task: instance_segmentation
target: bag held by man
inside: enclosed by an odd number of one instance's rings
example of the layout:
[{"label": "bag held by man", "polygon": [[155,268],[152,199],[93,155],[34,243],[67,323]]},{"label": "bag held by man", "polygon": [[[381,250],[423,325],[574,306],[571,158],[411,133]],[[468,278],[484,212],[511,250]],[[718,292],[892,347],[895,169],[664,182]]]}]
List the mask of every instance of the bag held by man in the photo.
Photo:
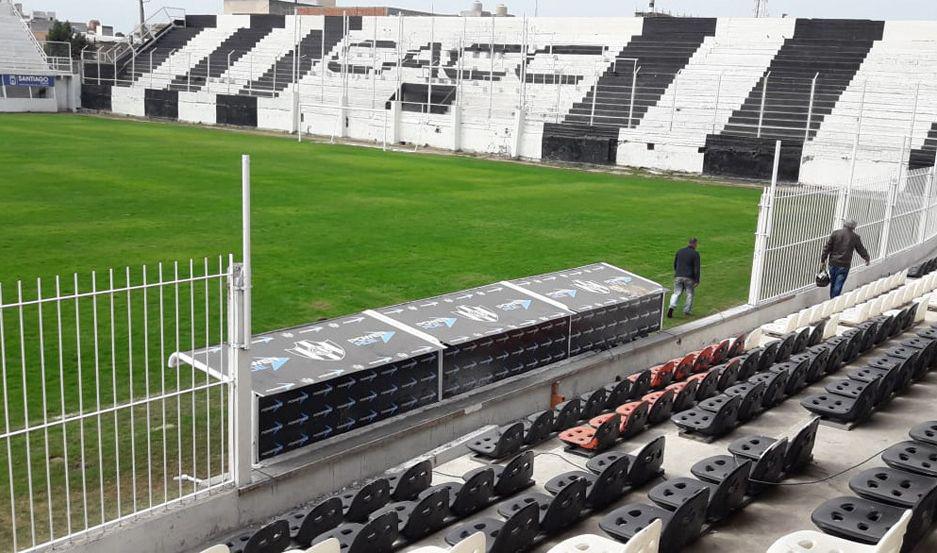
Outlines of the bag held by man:
[{"label": "bag held by man", "polygon": [[815,278],[817,287],[822,288],[829,286],[831,282],[831,279],[828,271],[825,266],[821,266],[817,273]]}]

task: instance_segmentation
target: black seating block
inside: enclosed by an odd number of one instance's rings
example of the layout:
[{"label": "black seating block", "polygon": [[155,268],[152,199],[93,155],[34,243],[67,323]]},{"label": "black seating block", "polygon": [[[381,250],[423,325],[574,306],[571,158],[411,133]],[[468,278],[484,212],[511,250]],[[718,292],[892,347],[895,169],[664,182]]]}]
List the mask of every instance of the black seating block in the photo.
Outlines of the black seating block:
[{"label": "black seating block", "polygon": [[536,536],[539,532],[540,506],[536,503],[531,503],[503,522],[492,518],[486,518],[465,524],[454,529],[445,536],[445,541],[450,545],[454,545],[475,533],[480,532],[486,534],[486,540],[488,544],[488,553],[512,553],[525,551],[532,545]]},{"label": "black seating block", "polygon": [[513,459],[501,470],[495,469],[495,478],[494,494],[504,497],[512,495],[533,485],[534,481],[532,481],[534,457],[533,452],[528,451],[519,455]]},{"label": "black seating block", "polygon": [[914,441],[926,444],[937,446],[937,421],[927,421],[914,426],[909,432],[909,435]]},{"label": "black seating block", "polygon": [[717,390],[722,391],[735,384],[738,379],[740,363],[732,361],[721,365],[710,370],[719,370],[719,378],[717,382]]},{"label": "black seating block", "polygon": [[555,423],[554,410],[546,410],[529,415],[524,423],[525,429],[524,443],[527,445],[535,445],[550,438],[553,432],[553,428]]},{"label": "black seating block", "polygon": [[808,396],[801,401],[801,405],[812,413],[827,419],[843,423],[862,423],[870,416],[873,406],[873,393],[876,387],[869,387],[859,393],[858,397],[852,398],[834,394],[819,394]]},{"label": "black seating block", "polygon": [[466,478],[464,484],[456,484],[454,493],[450,493],[450,511],[456,516],[462,518],[479,511],[489,504],[494,493],[495,473],[491,468],[482,468]]},{"label": "black seating block", "polygon": [[806,327],[797,332],[791,350],[791,355],[800,354],[808,347],[811,337],[813,329],[810,327]]},{"label": "black seating block", "polygon": [[679,412],[690,408],[695,404],[697,395],[699,382],[694,380],[690,381],[686,381],[682,390],[675,394],[672,408],[672,412]]},{"label": "black seating block", "polygon": [[691,474],[699,479],[718,484],[727,478],[737,466],[739,463],[733,456],[727,455],[718,455],[709,457],[695,463],[691,468]]},{"label": "black seating block", "polygon": [[850,489],[859,496],[871,500],[908,509],[916,508],[920,502],[935,492],[937,485],[937,479],[887,467],[878,467],[866,470],[854,476],[849,482]]},{"label": "black seating block", "polygon": [[649,413],[649,408],[647,402],[642,402],[637,408],[632,411],[624,425],[624,428],[620,429],[619,438],[623,440],[627,439],[643,432],[646,427]]},{"label": "black seating block", "polygon": [[323,501],[311,509],[305,516],[294,538],[299,545],[307,548],[316,537],[339,526],[343,520],[342,505],[341,500],[337,497],[333,497]]},{"label": "black seating block", "polygon": [[665,421],[671,415],[674,402],[674,394],[673,390],[664,390],[654,403],[650,408],[648,414],[648,423],[655,424]]},{"label": "black seating block", "polygon": [[778,441],[773,438],[762,436],[745,436],[732,441],[727,448],[729,452],[734,456],[757,461],[771,445]]},{"label": "black seating block", "polygon": [[628,456],[630,461],[628,472],[628,484],[633,487],[638,487],[646,483],[660,474],[663,461],[665,442],[665,436],[660,436],[642,447],[633,455]]},{"label": "black seating block", "polygon": [[664,553],[674,553],[698,538],[706,515],[709,491],[701,489],[681,504],[674,512],[654,506],[642,504],[629,504],[612,511],[601,520],[599,525],[602,530],[620,541],[627,541],[656,519],[661,519],[663,526],[659,552]]},{"label": "black seating block", "polygon": [[793,395],[803,389],[806,385],[807,370],[809,369],[809,361],[805,360],[799,363],[789,361],[773,365],[769,370],[776,373],[787,373],[787,380],[784,387],[784,395],[787,396]]},{"label": "black seating block", "polygon": [[828,324],[829,320],[828,319],[819,320],[812,328],[811,326],[809,337],[807,343],[807,349],[815,346],[821,343],[823,339],[824,327]]},{"label": "black seating block", "polygon": [[908,348],[914,348],[920,352],[920,359],[918,368],[913,376],[914,380],[919,380],[924,377],[931,368],[934,363],[935,357],[937,353],[937,341],[919,337],[915,337],[901,342],[901,345]]},{"label": "black seating block", "polygon": [[487,432],[474,440],[468,443],[468,448],[479,455],[493,459],[500,459],[517,453],[524,444],[525,432],[524,423],[516,422],[493,431]]},{"label": "black seating block", "polygon": [[346,492],[340,496],[343,506],[345,520],[351,522],[365,522],[373,512],[387,504],[391,499],[389,483],[387,479],[379,478],[367,484],[359,489]]},{"label": "black seating block", "polygon": [[566,486],[557,493],[540,519],[540,530],[549,535],[557,533],[580,519],[586,507],[587,481],[582,479],[577,479]]},{"label": "black seating block", "polygon": [[581,395],[582,404],[582,408],[580,416],[582,420],[588,420],[599,415],[604,411],[607,398],[607,391],[603,388],[599,388],[591,392]]},{"label": "black seating block", "polygon": [[763,383],[751,384],[753,383],[744,382],[726,389],[725,394],[731,396],[737,396],[741,397],[741,401],[738,411],[738,421],[743,422],[750,420],[760,412],[762,408],[762,404],[766,387]]},{"label": "black seating block", "polygon": [[399,533],[409,540],[414,541],[433,533],[444,527],[446,519],[450,516],[450,498],[448,489],[440,489],[422,497],[419,501],[410,502],[406,511],[406,520],[400,526]]},{"label": "black seating block", "polygon": [[[709,436],[722,436],[737,425],[739,409],[743,399],[739,396],[731,396],[724,394],[699,403],[697,408],[687,410],[672,416],[671,419],[674,424],[683,430]],[[707,407],[712,408],[718,405],[717,411],[707,411]]]},{"label": "black seating block", "polygon": [[775,363],[778,356],[778,351],[781,341],[774,341],[762,347],[759,358],[759,364],[758,371],[759,373],[767,371],[769,367]]},{"label": "black seating block", "polygon": [[813,417],[808,423],[801,427],[788,444],[785,458],[784,469],[787,474],[793,474],[798,472],[805,468],[813,459],[813,451],[815,444],[820,421],[820,417]]},{"label": "black seating block", "polygon": [[882,460],[891,467],[931,477],[937,477],[937,446],[911,441],[905,441],[893,445],[882,453]]},{"label": "black seating block", "polygon": [[719,374],[715,372],[706,372],[704,378],[699,381],[696,396],[697,401],[701,401],[711,397],[718,393],[718,387],[717,389]]},{"label": "black seating block", "polygon": [[752,462],[746,461],[736,465],[729,475],[719,483],[707,482],[691,478],[681,478],[671,479],[656,486],[648,492],[648,497],[657,504],[672,509],[676,509],[695,494],[698,490],[705,489],[708,494],[707,520],[714,521],[722,520],[742,504],[748,485],[748,480]]},{"label": "black seating block", "polygon": [[755,374],[758,369],[761,350],[759,349],[754,349],[739,357],[740,363],[739,372],[737,378],[740,382],[746,380]]},{"label": "black seating block", "polygon": [[581,420],[581,414],[582,402],[577,398],[558,404],[555,409],[556,414],[555,418],[554,431],[557,432],[571,428],[578,425],[579,420]]},{"label": "black seating block", "polygon": [[631,394],[631,399],[636,400],[645,395],[650,390],[651,384],[651,370],[645,370],[632,375],[626,378],[631,382],[632,387]]},{"label": "black seating block", "polygon": [[899,359],[904,361],[902,368],[902,374],[899,379],[898,390],[902,391],[906,390],[913,380],[918,380],[926,374],[926,367],[920,350],[902,346],[897,346],[886,350],[886,357]]},{"label": "black seating block", "polygon": [[423,491],[430,487],[432,483],[432,462],[428,459],[410,466],[402,475],[388,476],[388,480],[392,490],[391,495],[392,500],[397,501],[409,501],[414,499]]},{"label": "black seating block", "polygon": [[829,356],[826,365],[826,374],[831,374],[837,372],[843,365],[844,357],[848,348],[849,339],[841,339],[837,338],[836,344],[831,340],[826,343],[829,348]]},{"label": "black seating block", "polygon": [[924,326],[920,328],[915,330],[915,335],[925,338],[932,339],[937,339],[937,325],[930,325],[928,326]]},{"label": "black seating block", "polygon": [[889,370],[872,367],[866,367],[851,370],[847,372],[848,378],[862,382],[872,382],[877,380],[878,384],[872,398],[873,404],[878,405],[888,401],[891,397],[897,384],[900,373],[899,368]]},{"label": "black seating block", "polygon": [[[286,550],[290,546],[291,540],[289,523],[285,520],[281,519],[267,525],[253,533],[241,549],[236,549],[239,553],[280,553]],[[235,548],[238,546],[234,544]]]},{"label": "black seating block", "polygon": [[816,508],[811,515],[812,522],[824,532],[831,535],[866,544],[876,544],[892,526],[897,523],[903,514],[904,509],[857,497],[847,497],[835,498],[827,501]]},{"label": "black seating block", "polygon": [[848,364],[855,360],[860,355],[864,352],[863,346],[866,336],[866,332],[856,329],[843,333],[843,337],[847,338],[847,347],[843,359],[844,364]]},{"label": "black seating block", "polygon": [[618,406],[628,402],[632,397],[632,383],[626,379],[622,379],[616,382],[608,384],[604,387],[607,392],[605,410],[613,410]]},{"label": "black seating block", "polygon": [[[577,480],[581,480],[585,481],[587,486],[591,488],[597,479],[597,475],[590,472],[580,471],[565,472],[553,477],[544,484],[544,488],[551,494],[556,495],[573,482]],[[537,494],[523,494],[522,498],[530,497]],[[514,505],[517,501],[506,502]],[[511,513],[520,509],[519,508],[511,510]],[[504,516],[503,512],[501,512],[501,506],[498,511]],[[624,459],[624,457],[620,457],[618,460]],[[552,498],[547,499],[552,500]]]},{"label": "black seating block", "polygon": [[758,374],[749,379],[749,382],[754,384],[761,383],[765,383],[765,391],[762,402],[762,406],[766,409],[776,406],[786,398],[785,392],[788,376],[788,372],[780,372],[776,373],[770,372]]},{"label": "black seating block", "polygon": [[759,459],[755,461],[752,467],[750,476],[749,495],[756,495],[770,485],[764,482],[776,483],[780,481],[784,471],[788,446],[788,438],[783,438],[776,441],[767,448]]},{"label": "black seating block", "polygon": [[[624,457],[612,462],[603,469],[588,490],[586,501],[592,510],[599,510],[619,500],[627,491],[630,485],[629,470],[632,466],[632,458]],[[642,477],[639,473],[637,477]]]},{"label": "black seating block", "polygon": [[777,352],[774,359],[774,363],[787,361],[790,356],[793,352],[797,339],[798,333],[794,332],[786,335],[781,338],[778,347]]}]

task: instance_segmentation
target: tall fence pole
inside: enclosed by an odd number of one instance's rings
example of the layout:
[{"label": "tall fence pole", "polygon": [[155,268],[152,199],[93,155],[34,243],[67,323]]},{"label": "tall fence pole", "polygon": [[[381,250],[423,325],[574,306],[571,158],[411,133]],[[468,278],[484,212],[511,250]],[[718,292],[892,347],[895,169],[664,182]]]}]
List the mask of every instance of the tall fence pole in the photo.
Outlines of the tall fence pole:
[{"label": "tall fence pole", "polygon": [[593,89],[593,93],[592,98],[590,116],[590,125],[594,124],[595,111],[596,107],[596,100],[598,92],[599,80],[598,74],[594,70],[595,85]]},{"label": "tall fence pole", "polygon": [[757,133],[757,137],[760,138],[761,137],[764,113],[765,108],[767,84],[771,74],[771,71],[768,71],[764,78],[762,90],[762,94],[760,106]]},{"label": "tall fence pole", "polygon": [[678,89],[678,81],[679,75],[682,71],[680,69],[674,77],[673,86],[674,92],[672,100],[670,119],[670,125],[669,130],[672,131],[675,117],[676,105],[677,101]]},{"label": "tall fence pole", "polygon": [[806,142],[809,138],[811,127],[813,110],[814,106],[816,84],[819,73],[817,72],[812,80],[808,108],[807,118],[805,126],[804,141]]},{"label": "tall fence pole", "polygon": [[932,198],[934,191],[935,177],[937,177],[937,150],[935,150],[934,164],[931,168],[925,184],[922,201],[922,207],[923,211],[920,218],[917,241],[918,245],[927,239],[927,230],[929,226],[929,222],[930,212],[932,208]]},{"label": "tall fence pole", "polygon": [[883,221],[883,227],[881,240],[879,250],[879,259],[883,258],[888,255],[889,250],[888,245],[890,237],[894,207],[898,189],[901,187],[901,183],[904,173],[904,167],[905,149],[910,140],[910,137],[903,137],[900,152],[900,156],[898,161],[895,180],[893,184],[889,186],[886,196],[885,213]]},{"label": "tall fence pole", "polygon": [[[633,128],[633,118],[634,106],[636,90],[636,79],[637,75],[640,70],[640,67],[637,67],[635,61],[635,65],[633,68],[632,83],[630,96],[629,113],[628,128]],[[596,89],[598,86],[598,81],[596,84]]]},{"label": "tall fence pole", "polygon": [[230,447],[231,473],[237,486],[249,484],[253,459],[252,433],[252,401],[250,349],[251,343],[251,274],[250,231],[250,156],[242,155],[242,263],[233,265],[229,287],[229,325],[233,332],[229,333],[229,365],[232,376],[229,420],[231,425],[230,432],[232,442]]},{"label": "tall fence pole", "polygon": [[763,276],[768,240],[773,228],[772,222],[774,201],[776,195],[781,151],[781,140],[776,141],[771,183],[768,189],[763,192],[761,201],[759,205],[759,215],[756,232],[756,241],[754,253],[749,295],[749,305],[756,305],[761,302]]},{"label": "tall fence pole", "polygon": [[711,134],[715,134],[718,115],[718,111],[720,99],[723,78],[724,76],[724,71],[720,72],[720,73],[717,85],[713,115],[712,124]]}]

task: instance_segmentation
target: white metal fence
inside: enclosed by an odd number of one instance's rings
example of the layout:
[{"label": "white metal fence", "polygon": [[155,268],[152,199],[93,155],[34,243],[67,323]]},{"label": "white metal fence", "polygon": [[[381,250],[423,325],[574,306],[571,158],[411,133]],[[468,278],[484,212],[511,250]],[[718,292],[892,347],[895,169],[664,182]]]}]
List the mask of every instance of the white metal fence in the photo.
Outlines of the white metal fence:
[{"label": "white metal fence", "polygon": [[[845,186],[824,186],[779,184],[775,177],[762,194],[757,230],[749,303],[755,305],[793,294],[813,287],[823,248],[831,232],[847,219],[858,221],[857,230],[873,262],[887,258],[937,236],[937,191],[934,167],[908,170],[907,163],[898,164],[891,178],[860,178]],[[854,258],[854,266],[863,263],[857,254]]]}]

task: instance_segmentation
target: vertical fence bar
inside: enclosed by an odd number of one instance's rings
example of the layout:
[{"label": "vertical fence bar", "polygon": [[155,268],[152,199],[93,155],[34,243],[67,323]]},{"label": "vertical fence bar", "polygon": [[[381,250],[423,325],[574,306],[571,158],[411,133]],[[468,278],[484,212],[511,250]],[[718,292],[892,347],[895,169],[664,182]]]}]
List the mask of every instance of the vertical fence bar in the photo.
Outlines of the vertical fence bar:
[{"label": "vertical fence bar", "polygon": [[53,501],[53,494],[51,481],[48,427],[49,429],[46,371],[43,314],[42,284],[41,279],[36,278],[37,315],[39,347],[41,383],[44,450],[45,456],[44,460],[46,483],[46,499],[49,522],[49,531],[50,539],[55,536],[52,505]]},{"label": "vertical fence bar", "polygon": [[[30,420],[28,403],[25,340],[23,308],[23,301],[22,282],[17,280],[18,316],[19,338],[22,385],[23,417],[25,428],[30,427]],[[34,548],[36,544],[35,499],[33,487],[30,433],[27,429],[25,433],[26,452],[27,486],[29,499],[31,544]]]},{"label": "vertical fence bar", "polygon": [[[62,295],[60,277],[56,274],[55,281],[56,307],[57,344],[59,372],[60,415],[64,422],[66,416],[64,359],[63,346],[62,321],[61,299]],[[65,493],[66,530],[68,535],[72,533],[71,517],[71,487],[70,480],[67,429],[67,425],[63,422],[62,427],[63,467],[64,471]],[[2,319],[2,310],[0,310],[0,319]],[[0,331],[0,340],[2,340],[2,331]],[[0,298],[0,304],[2,304],[2,298]],[[0,327],[2,327],[2,321],[0,321]]]},{"label": "vertical fence bar", "polygon": [[756,244],[753,260],[753,270],[750,284],[749,301],[750,305],[757,305],[762,301],[763,289],[762,283],[764,271],[765,259],[767,252],[768,240],[773,231],[773,211],[777,190],[777,184],[781,151],[781,140],[776,141],[771,183],[769,187],[762,195],[762,201],[760,205]]},{"label": "vertical fence bar", "polygon": [[[637,60],[635,60],[633,70],[629,106],[629,115],[628,128],[634,128],[635,126],[633,120],[634,107],[636,92],[636,78],[641,68],[636,66]],[[596,91],[598,88],[598,81],[596,81]]]},{"label": "vertical fence bar", "polygon": [[811,82],[811,88],[809,100],[807,118],[805,126],[804,137],[805,143],[809,138],[811,127],[815,96],[816,83],[819,73],[816,73]]},{"label": "vertical fence bar", "polygon": [[717,86],[713,115],[711,130],[711,134],[715,134],[718,117],[718,112],[721,93],[722,84],[724,76],[725,71],[721,71],[719,75]]},{"label": "vertical fence bar", "polygon": [[760,138],[761,137],[764,113],[765,108],[767,84],[771,74],[771,71],[768,71],[763,80],[762,95],[760,105],[758,125],[757,132],[757,137]]},{"label": "vertical fence bar", "polygon": [[144,263],[142,267],[142,277],[143,289],[142,293],[143,311],[143,335],[145,394],[146,401],[145,405],[146,425],[146,450],[147,490],[147,506],[151,508],[153,504],[152,452],[151,425],[151,404],[150,375],[149,358],[150,354],[149,341],[149,312],[147,267]]},{"label": "vertical fence bar", "polygon": [[[18,550],[18,533],[16,511],[15,488],[14,486],[12,448],[11,444],[9,406],[9,389],[5,386],[3,391],[4,425],[4,431],[6,435],[6,446],[9,490],[11,513],[11,529],[13,548],[14,552]],[[7,375],[6,346],[6,338],[4,330],[4,313],[0,307],[0,371],[4,383],[9,382]],[[3,304],[2,284],[0,284],[0,306]]]},{"label": "vertical fence bar", "polygon": [[[120,480],[120,440],[118,410],[119,401],[116,375],[117,371],[116,360],[115,320],[114,301],[114,274],[111,267],[108,272],[108,298],[111,372],[111,376],[114,429],[116,480],[117,502],[116,500],[118,518],[122,516]],[[133,381],[132,358],[132,348],[130,348],[130,341],[133,335],[128,332],[128,365],[130,398],[129,396],[131,424],[131,452],[134,447],[133,418]],[[130,285],[128,272],[127,284],[129,301],[129,289]],[[135,486],[135,478],[132,478],[132,486]],[[134,455],[130,454],[133,462]],[[128,326],[130,321],[128,316]]]},{"label": "vertical fence bar", "polygon": [[889,251],[888,245],[890,238],[895,201],[898,189],[901,187],[901,182],[904,172],[904,159],[906,146],[909,141],[909,137],[903,137],[900,152],[894,184],[889,186],[886,192],[886,196],[885,211],[883,221],[883,227],[878,258],[881,259],[888,255]]},{"label": "vertical fence bar", "polygon": [[245,154],[242,158],[242,264],[236,267],[231,289],[232,305],[237,307],[233,310],[229,309],[229,317],[236,332],[229,337],[231,371],[234,376],[232,387],[234,391],[231,397],[231,433],[234,438],[231,451],[232,469],[236,484],[240,486],[249,482],[253,458],[251,443],[252,431],[251,407],[252,399],[250,365],[251,328],[250,219],[250,157]]}]

